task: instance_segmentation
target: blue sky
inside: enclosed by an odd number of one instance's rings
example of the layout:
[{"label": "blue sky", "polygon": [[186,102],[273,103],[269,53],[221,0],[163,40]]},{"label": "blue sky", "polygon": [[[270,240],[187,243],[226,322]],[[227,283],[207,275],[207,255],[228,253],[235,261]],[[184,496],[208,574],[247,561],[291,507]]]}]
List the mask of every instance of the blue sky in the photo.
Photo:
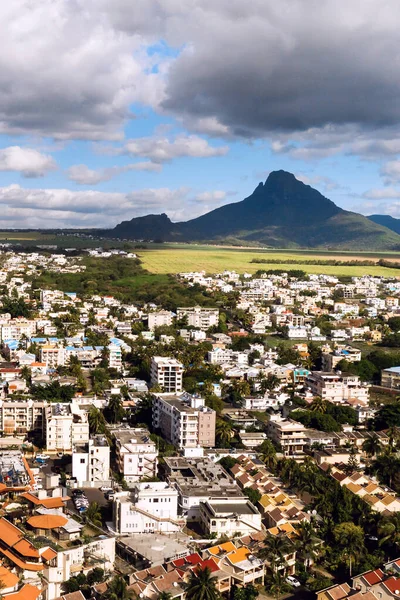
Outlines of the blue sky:
[{"label": "blue sky", "polygon": [[137,0],[133,3],[122,0],[46,0],[33,5],[27,0],[17,0],[10,6],[0,6],[0,25],[4,50],[0,62],[0,227],[111,227],[123,220],[144,214],[165,212],[174,220],[187,220],[223,204],[244,199],[272,170],[286,169],[345,208],[366,214],[387,213],[400,218],[400,128],[399,77],[400,63],[397,26],[400,8],[395,0],[356,0],[338,10],[335,0],[315,3],[304,0],[254,0],[250,5],[243,0]]}]

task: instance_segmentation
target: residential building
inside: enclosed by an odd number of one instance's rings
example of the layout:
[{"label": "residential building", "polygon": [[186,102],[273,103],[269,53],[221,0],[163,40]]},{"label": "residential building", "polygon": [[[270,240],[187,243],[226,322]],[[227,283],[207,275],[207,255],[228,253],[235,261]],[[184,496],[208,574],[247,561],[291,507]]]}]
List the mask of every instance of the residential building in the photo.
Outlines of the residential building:
[{"label": "residential building", "polygon": [[200,523],[206,535],[216,534],[217,538],[225,535],[232,538],[234,534],[249,535],[262,529],[262,525],[261,514],[247,498],[244,497],[233,500],[228,498],[217,498],[200,503]]},{"label": "residential building", "polygon": [[44,401],[28,399],[24,400],[17,400],[5,399],[0,401],[0,431],[6,435],[21,434],[26,434],[27,432],[34,431],[43,432],[45,409],[48,404]]},{"label": "residential building", "polygon": [[328,372],[314,371],[306,377],[306,383],[314,396],[319,396],[328,401],[335,403],[342,403],[351,400],[366,404],[368,403],[369,393],[369,385],[361,383],[359,376],[355,375],[338,372]]},{"label": "residential building", "polygon": [[100,485],[110,480],[110,448],[106,437],[102,435],[95,435],[90,438],[87,444],[83,445],[78,445],[73,448],[72,457],[72,475],[77,481],[78,487],[90,485]]},{"label": "residential building", "polygon": [[400,389],[400,365],[395,367],[388,368],[381,371],[381,385],[388,388],[395,389]]},{"label": "residential building", "polygon": [[56,451],[71,452],[75,446],[89,443],[89,426],[87,414],[76,402],[69,403],[53,403],[46,407],[45,429],[46,448],[50,451]]},{"label": "residential building", "polygon": [[361,359],[361,352],[359,349],[348,346],[342,346],[344,347],[338,348],[331,352],[322,352],[322,370],[326,372],[330,372],[334,371],[337,365],[343,360],[344,360],[350,363],[359,362]]},{"label": "residential building", "polygon": [[304,425],[291,419],[285,419],[279,416],[272,415],[267,424],[267,435],[274,443],[281,446],[283,454],[287,457],[293,458],[296,460],[302,460],[304,457],[304,450],[307,443],[306,429]]},{"label": "residential building", "polygon": [[182,392],[182,382],[184,370],[183,364],[176,359],[171,357],[167,357],[153,356],[151,363],[151,369],[150,373],[152,386],[157,386],[162,389],[166,393],[178,393]]},{"label": "residential building", "polygon": [[175,395],[163,394],[158,395],[154,398],[153,405],[153,424],[155,428],[160,429],[164,438],[179,448],[192,447],[213,447],[215,444],[215,435],[216,415],[215,411],[205,406],[205,403],[203,398],[184,393],[179,396]]},{"label": "residential building", "polygon": [[194,307],[177,308],[177,315],[178,321],[186,317],[188,325],[205,331],[216,325],[217,327],[219,320],[219,309],[201,307],[198,306]]},{"label": "residential building", "polygon": [[171,311],[164,310],[159,311],[151,312],[148,315],[148,329],[152,331],[157,327],[166,326],[172,326],[173,314]]},{"label": "residential building", "polygon": [[116,494],[113,503],[113,528],[119,534],[133,534],[159,532],[170,533],[179,531],[185,525],[185,520],[178,517],[178,493],[176,489],[165,482],[152,482],[150,483],[139,483],[135,485],[132,492],[121,492]]},{"label": "residential building", "polygon": [[111,429],[113,437],[115,441],[116,459],[117,468],[119,472],[128,483],[135,483],[146,477],[149,478],[157,476],[157,462],[158,450],[155,443],[151,440],[149,430],[142,428],[128,428],[116,427]]},{"label": "residential building", "polygon": [[55,369],[59,366],[65,366],[65,350],[62,345],[50,344],[46,344],[41,346],[39,352],[41,362],[45,363],[48,369]]}]

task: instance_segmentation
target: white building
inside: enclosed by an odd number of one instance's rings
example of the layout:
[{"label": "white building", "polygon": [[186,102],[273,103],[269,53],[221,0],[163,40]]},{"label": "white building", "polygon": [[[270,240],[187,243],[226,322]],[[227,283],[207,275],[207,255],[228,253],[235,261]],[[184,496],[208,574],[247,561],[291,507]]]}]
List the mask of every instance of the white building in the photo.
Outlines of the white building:
[{"label": "white building", "polygon": [[167,357],[153,356],[151,363],[151,369],[150,373],[151,377],[151,386],[158,386],[166,393],[177,393],[182,392],[182,382],[184,370],[182,363],[175,358]]},{"label": "white building", "polygon": [[148,314],[148,329],[152,331],[157,327],[168,326],[172,325],[173,313],[170,311],[160,311],[152,312]]},{"label": "white building", "polygon": [[225,498],[220,498],[200,503],[200,518],[202,527],[206,535],[215,534],[217,538],[225,535],[231,538],[233,534],[248,535],[262,530],[262,525],[261,514],[247,498],[239,498],[235,499]]},{"label": "white building", "polygon": [[43,431],[45,410],[47,403],[43,401],[29,399],[23,400],[15,400],[8,399],[4,400],[0,400],[0,431],[6,435],[21,434],[36,430],[41,432]]},{"label": "white building", "polygon": [[215,444],[215,435],[216,415],[215,411],[205,406],[204,399],[184,393],[181,396],[162,394],[156,396],[153,402],[153,424],[156,429],[160,429],[164,438],[179,448],[192,447],[213,447]]},{"label": "white building", "polygon": [[334,373],[314,371],[306,377],[306,383],[314,396],[319,396],[328,401],[335,403],[342,403],[351,400],[356,400],[361,403],[368,404],[369,392],[369,385],[361,383],[359,376],[351,374],[347,374],[338,372]]},{"label": "white building", "polygon": [[157,464],[158,450],[155,443],[151,440],[149,430],[141,428],[113,428],[112,433],[115,440],[116,456],[117,469],[128,483],[137,482],[144,478],[150,478],[157,476]]},{"label": "white building", "polygon": [[82,487],[94,484],[100,485],[110,480],[110,448],[105,436],[97,435],[89,439],[88,444],[75,446],[72,455],[72,476],[76,478],[78,487]]},{"label": "white building", "polygon": [[284,456],[292,459],[302,460],[304,456],[304,449],[307,444],[307,431],[304,425],[290,419],[285,419],[278,415],[279,416],[272,415],[267,424],[267,434],[271,441],[281,446]]},{"label": "white building", "polygon": [[36,321],[19,319],[14,319],[5,324],[1,328],[1,335],[2,341],[12,339],[17,340],[21,339],[24,335],[28,338],[32,337],[36,332]]},{"label": "white building", "polygon": [[40,362],[45,363],[47,368],[55,369],[59,366],[65,366],[65,351],[63,346],[59,346],[54,344],[46,344],[40,348]]},{"label": "white building", "polygon": [[113,528],[119,534],[135,534],[157,532],[170,533],[179,531],[184,524],[184,520],[178,518],[178,491],[165,482],[153,482],[149,483],[140,483],[135,486],[132,492],[121,492],[116,494],[113,503]]},{"label": "white building", "polygon": [[198,306],[194,307],[177,308],[177,316],[178,320],[185,318],[187,318],[188,325],[205,331],[214,326],[217,326],[219,322],[219,309],[207,308]]},{"label": "white building", "polygon": [[122,351],[120,346],[112,343],[108,346],[109,356],[109,368],[113,368],[119,371],[123,370],[122,369]]},{"label": "white building", "polygon": [[70,403],[53,403],[46,407],[45,431],[46,447],[48,451],[56,451],[71,452],[75,446],[89,443],[89,426],[87,412],[81,409],[74,401]]}]

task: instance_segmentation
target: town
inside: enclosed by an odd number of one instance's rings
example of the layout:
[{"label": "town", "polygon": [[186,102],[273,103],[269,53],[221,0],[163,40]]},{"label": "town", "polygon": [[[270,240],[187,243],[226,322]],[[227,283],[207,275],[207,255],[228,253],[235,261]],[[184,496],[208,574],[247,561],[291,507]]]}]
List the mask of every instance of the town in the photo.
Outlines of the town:
[{"label": "town", "polygon": [[[323,600],[388,600],[400,594],[400,277],[342,277],[276,269],[251,274],[225,270],[220,273],[188,272],[171,277],[169,285],[144,293],[122,290],[112,273],[140,269],[137,257],[131,250],[52,253],[53,248],[17,252],[6,245],[0,251],[0,513],[0,589],[3,600],[66,600],[147,598],[151,600],[247,600],[289,597]],[[101,293],[100,272],[109,273],[107,293]]]}]

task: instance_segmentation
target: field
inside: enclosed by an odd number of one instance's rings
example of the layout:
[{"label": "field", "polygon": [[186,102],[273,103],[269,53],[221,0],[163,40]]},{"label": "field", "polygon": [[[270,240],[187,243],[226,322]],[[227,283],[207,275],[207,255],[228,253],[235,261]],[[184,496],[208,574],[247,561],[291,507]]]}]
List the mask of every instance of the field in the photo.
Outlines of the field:
[{"label": "field", "polygon": [[[313,274],[323,273],[340,276],[361,276],[366,274],[380,276],[389,276],[400,277],[400,269],[383,267],[377,264],[358,266],[327,265],[315,264],[303,264],[303,260],[309,263],[315,260],[362,261],[366,260],[376,262],[381,259],[400,262],[400,254],[390,253],[359,253],[298,251],[247,249],[240,249],[204,246],[181,246],[165,245],[161,247],[155,247],[137,251],[144,268],[154,274],[162,274],[204,270],[209,274],[217,273],[226,270],[235,270],[240,273],[253,273],[260,269],[300,269]],[[252,259],[271,260],[295,260],[296,264],[286,263],[252,263]]]}]

